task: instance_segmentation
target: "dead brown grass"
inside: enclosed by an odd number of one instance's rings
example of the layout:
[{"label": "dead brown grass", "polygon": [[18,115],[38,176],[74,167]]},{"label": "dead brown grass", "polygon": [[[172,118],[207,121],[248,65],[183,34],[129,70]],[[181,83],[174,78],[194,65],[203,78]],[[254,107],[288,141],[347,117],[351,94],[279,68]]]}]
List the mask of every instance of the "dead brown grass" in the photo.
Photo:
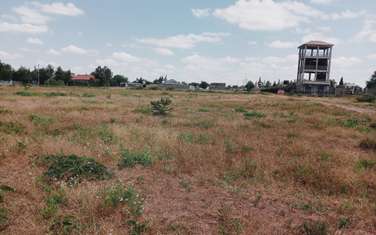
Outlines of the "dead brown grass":
[{"label": "dead brown grass", "polygon": [[[213,234],[226,231],[230,234],[298,234],[304,222],[325,221],[330,233],[338,230],[338,220],[344,216],[351,217],[351,224],[345,228],[348,233],[372,233],[376,231],[376,206],[374,202],[376,190],[376,172],[374,168],[359,167],[359,159],[376,160],[375,152],[364,150],[359,147],[363,139],[376,139],[375,129],[370,127],[376,120],[371,114],[375,110],[370,106],[371,113],[350,111],[340,107],[350,104],[351,100],[332,99],[331,106],[326,106],[323,99],[258,95],[148,91],[136,91],[120,89],[71,88],[30,88],[34,93],[61,92],[68,95],[56,97],[37,96],[25,97],[15,95],[21,88],[0,88],[1,123],[18,123],[22,130],[17,132],[17,125],[3,125],[0,129],[0,167],[1,183],[15,188],[16,192],[5,195],[3,205],[9,212],[8,225],[2,232],[6,234],[41,234],[49,232],[54,219],[72,215],[79,223],[77,232],[84,234],[122,234],[132,229],[129,223],[130,217],[124,206],[111,211],[103,207],[99,194],[104,188],[117,182],[134,187],[144,200],[144,212],[137,220],[138,225],[147,224],[146,234]],[[67,201],[59,206],[55,218],[45,219],[41,213],[49,192],[39,184],[43,170],[34,163],[37,157],[49,154],[72,154],[91,157],[114,172],[113,178],[106,181],[96,182],[85,182],[75,187],[63,185]],[[153,159],[153,166],[129,168],[120,171],[117,166],[123,148],[132,151],[147,151]],[[167,117],[157,117],[142,111],[150,102],[168,95],[173,101],[173,110]],[[235,112],[240,107],[245,110],[264,114],[256,118],[247,118],[240,112]],[[52,185],[50,190],[56,190],[57,185]],[[95,97],[82,97],[92,93]]]}]

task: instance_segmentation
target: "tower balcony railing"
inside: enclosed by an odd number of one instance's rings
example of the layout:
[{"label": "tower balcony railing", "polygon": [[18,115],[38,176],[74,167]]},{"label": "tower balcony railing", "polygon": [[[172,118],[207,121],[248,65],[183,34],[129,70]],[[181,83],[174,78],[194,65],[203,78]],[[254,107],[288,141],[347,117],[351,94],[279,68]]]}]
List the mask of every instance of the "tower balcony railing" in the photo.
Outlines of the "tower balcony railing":
[{"label": "tower balcony railing", "polygon": [[[305,65],[304,69],[307,70],[316,70],[316,65]],[[320,64],[317,68],[317,70],[326,71],[328,68],[328,66],[320,66]]]},{"label": "tower balcony railing", "polygon": [[330,58],[330,55],[321,54],[317,55],[313,54],[315,55],[307,54],[303,54],[303,57],[308,58]]}]

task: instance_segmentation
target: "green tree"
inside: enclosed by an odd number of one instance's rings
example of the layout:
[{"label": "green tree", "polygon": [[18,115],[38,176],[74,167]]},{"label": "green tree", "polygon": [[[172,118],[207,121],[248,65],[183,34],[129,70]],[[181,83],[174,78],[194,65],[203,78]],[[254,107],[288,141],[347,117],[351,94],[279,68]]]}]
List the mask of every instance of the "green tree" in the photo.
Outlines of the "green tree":
[{"label": "green tree", "polygon": [[54,75],[54,79],[57,81],[63,81],[67,85],[71,78],[71,71],[69,70],[65,71],[59,66],[56,70]]},{"label": "green tree", "polygon": [[367,88],[376,88],[376,70],[371,77],[372,78],[368,81],[367,82]]},{"label": "green tree", "polygon": [[32,78],[31,71],[28,69],[22,66],[19,69],[14,72],[13,76],[13,80],[18,81],[24,83],[30,83],[32,82]]},{"label": "green tree", "polygon": [[265,84],[266,89],[267,88],[270,88],[271,86],[271,82],[269,81],[268,80]]},{"label": "green tree", "polygon": [[0,80],[4,80],[8,81],[13,79],[13,74],[14,72],[11,65],[3,63],[0,60]]},{"label": "green tree", "polygon": [[208,83],[204,81],[202,81],[199,86],[199,87],[203,89],[207,89],[209,87],[209,83]]},{"label": "green tree", "polygon": [[123,83],[127,83],[128,82],[128,78],[122,75],[116,75],[112,78],[111,82],[111,86],[119,86]]},{"label": "green tree", "polygon": [[343,86],[344,85],[344,81],[342,76],[339,83],[340,86]]},{"label": "green tree", "polygon": [[111,69],[105,66],[104,67],[98,66],[92,74],[98,82],[98,85],[103,86],[109,86],[113,75]]},{"label": "green tree", "polygon": [[248,81],[246,85],[245,86],[245,87],[248,92],[252,90],[255,86],[253,82],[252,81]]}]

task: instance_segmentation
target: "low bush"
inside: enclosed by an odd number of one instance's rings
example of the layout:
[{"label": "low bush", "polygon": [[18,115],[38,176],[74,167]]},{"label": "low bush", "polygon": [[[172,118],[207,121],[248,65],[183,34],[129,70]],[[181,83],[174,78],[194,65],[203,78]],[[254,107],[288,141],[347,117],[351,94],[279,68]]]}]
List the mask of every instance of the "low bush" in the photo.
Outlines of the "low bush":
[{"label": "low bush", "polygon": [[116,141],[116,137],[112,131],[108,126],[104,125],[102,125],[98,130],[98,135],[101,140],[106,144],[110,144]]},{"label": "low bush", "polygon": [[65,192],[61,189],[62,190],[54,191],[50,192],[46,199],[46,206],[42,209],[41,213],[44,218],[47,219],[51,218],[52,217],[56,214],[58,210],[58,206],[65,203],[66,201]]},{"label": "low bush", "polygon": [[261,118],[265,117],[265,114],[261,112],[253,111],[249,111],[244,113],[244,117],[247,119],[257,118]]},{"label": "low bush", "polygon": [[359,102],[368,102],[370,103],[375,101],[376,99],[376,97],[372,95],[363,95],[357,98],[358,103]]},{"label": "low bush", "polygon": [[343,121],[343,126],[349,128],[357,128],[360,124],[359,120],[358,119],[352,118],[353,119],[348,119]]},{"label": "low bush", "polygon": [[80,229],[80,225],[78,219],[73,216],[60,216],[56,218],[55,218],[52,223],[49,229],[54,234],[68,235],[69,234],[78,234]]},{"label": "low bush", "polygon": [[132,152],[128,150],[123,150],[121,154],[121,158],[118,164],[118,165],[120,169],[127,168],[131,168],[137,165],[148,166],[150,166],[152,163],[152,159],[150,153],[146,151],[140,152]]},{"label": "low bush", "polygon": [[107,207],[115,208],[119,206],[120,205],[127,205],[128,208],[131,215],[137,217],[143,214],[143,201],[140,197],[140,196],[137,192],[132,186],[128,186],[126,189],[122,184],[117,184],[113,186],[105,189],[102,195],[102,197],[104,201],[104,205]]},{"label": "low bush", "polygon": [[85,93],[81,95],[83,96],[81,97],[90,98],[96,97],[96,95],[94,94],[89,93]]},{"label": "low bush", "polygon": [[136,113],[147,114],[151,114],[152,112],[150,107],[148,106],[141,106],[137,108],[133,111]]},{"label": "low bush", "polygon": [[52,124],[53,120],[53,118],[45,116],[35,115],[37,114],[31,114],[30,117],[31,122],[35,125],[40,126],[46,127],[47,126],[51,124]]},{"label": "low bush", "polygon": [[37,96],[40,94],[28,91],[18,91],[20,92],[16,92],[15,95],[29,97],[33,96]]},{"label": "low bush", "polygon": [[44,93],[44,96],[49,97],[63,97],[68,95],[66,93],[58,92],[50,92],[48,93]]},{"label": "low bush", "polygon": [[308,235],[325,235],[329,234],[329,233],[328,225],[324,222],[320,221],[313,221],[307,222],[307,221],[303,223],[301,227],[301,234]]},{"label": "low bush", "polygon": [[4,230],[8,225],[8,212],[6,208],[0,207],[0,231]]},{"label": "low bush", "polygon": [[167,115],[172,109],[170,106],[172,102],[173,101],[169,98],[167,97],[163,97],[159,100],[155,101],[151,101],[151,110],[154,115]]},{"label": "low bush", "polygon": [[78,183],[85,179],[86,180],[100,180],[109,179],[112,175],[107,168],[103,165],[95,161],[94,159],[85,157],[79,157],[75,155],[70,155],[66,156],[62,155],[52,155],[44,157],[38,161],[42,164],[47,165],[48,169],[44,174],[44,177],[49,181],[56,181],[63,180],[67,182],[71,185]]},{"label": "low bush", "polygon": [[366,170],[374,168],[376,166],[376,162],[375,160],[371,160],[364,159],[357,161],[356,165],[356,169],[362,171],[362,170]]},{"label": "low bush", "polygon": [[247,112],[246,108],[245,108],[241,106],[237,107],[233,110],[236,112],[245,113]]},{"label": "low bush", "polygon": [[15,122],[4,122],[0,121],[0,132],[2,132],[6,134],[19,134],[23,132],[25,128],[22,124]]},{"label": "low bush", "polygon": [[372,139],[368,138],[366,139],[365,139],[361,141],[359,147],[360,145],[360,148],[367,150],[375,150],[376,152],[376,141]]}]

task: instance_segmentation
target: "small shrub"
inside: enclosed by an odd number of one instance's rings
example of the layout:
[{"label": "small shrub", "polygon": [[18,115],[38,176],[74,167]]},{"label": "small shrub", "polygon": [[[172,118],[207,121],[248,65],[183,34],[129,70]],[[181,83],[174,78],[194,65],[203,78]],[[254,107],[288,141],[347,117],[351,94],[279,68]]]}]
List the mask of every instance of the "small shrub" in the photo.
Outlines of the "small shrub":
[{"label": "small shrub", "polygon": [[198,111],[199,112],[210,112],[210,110],[208,108],[202,107],[203,108],[199,108]]},{"label": "small shrub", "polygon": [[147,114],[151,114],[151,112],[152,112],[150,107],[148,106],[141,106],[137,108],[133,111],[136,113]]},{"label": "small shrub", "polygon": [[370,124],[370,128],[376,129],[376,122]]},{"label": "small shrub", "polygon": [[54,219],[49,229],[54,234],[59,234],[66,235],[76,233],[78,233],[80,226],[78,220],[73,216],[61,216]]},{"label": "small shrub", "polygon": [[360,146],[360,148],[367,150],[375,150],[376,152],[376,141],[372,139],[368,138],[362,141],[361,142],[359,146]]},{"label": "small shrub", "polygon": [[150,166],[152,163],[152,159],[150,153],[146,151],[140,152],[132,152],[128,150],[123,150],[121,154],[121,158],[118,164],[118,165],[120,169],[127,168],[131,168],[137,165],[148,166]]},{"label": "small shrub", "polygon": [[9,114],[13,112],[3,107],[0,107],[0,114]]},{"label": "small shrub", "polygon": [[166,97],[162,97],[160,100],[154,101],[151,102],[151,110],[154,115],[166,115],[173,109],[169,107],[171,105],[172,101],[170,98]]},{"label": "small shrub", "polygon": [[376,161],[372,160],[369,160],[363,159],[358,161],[357,161],[356,165],[356,169],[361,171],[364,170],[372,169],[376,164]]},{"label": "small shrub", "polygon": [[1,206],[0,211],[0,231],[4,230],[8,225],[8,212],[6,208],[2,208]]},{"label": "small shrub", "polygon": [[142,215],[143,211],[143,201],[140,197],[140,196],[137,192],[132,186],[127,186],[129,187],[125,188],[121,184],[117,184],[113,186],[105,189],[103,194],[102,196],[104,201],[104,205],[107,207],[115,208],[122,204],[127,205],[128,208],[131,215],[135,217]]},{"label": "small shrub", "polygon": [[24,90],[26,91],[20,91],[15,93],[15,95],[29,97],[33,96],[37,96],[40,94],[31,92]]},{"label": "small shrub", "polygon": [[98,133],[99,137],[105,144],[109,144],[113,143],[116,139],[116,137],[110,129],[105,125],[103,125],[99,128]]},{"label": "small shrub", "polygon": [[0,132],[2,132],[6,134],[19,134],[23,132],[25,128],[24,126],[16,122],[4,122],[0,121]]},{"label": "small shrub", "polygon": [[86,93],[82,94],[82,97],[89,98],[97,97],[95,96],[97,95],[90,93]]},{"label": "small shrub", "polygon": [[186,132],[188,133],[181,133],[178,137],[178,139],[184,142],[191,144],[194,142],[194,137],[192,133]]},{"label": "small shrub", "polygon": [[237,107],[233,110],[236,112],[245,113],[247,112],[246,108],[245,108],[241,106]]},{"label": "small shrub", "polygon": [[376,99],[376,97],[371,95],[363,95],[357,98],[358,103],[359,102],[366,102],[371,103],[375,101]]},{"label": "small shrub", "polygon": [[84,179],[89,180],[102,180],[110,178],[111,174],[105,166],[95,161],[94,159],[85,157],[79,157],[75,155],[70,155],[66,156],[62,155],[52,155],[44,157],[40,160],[41,163],[47,165],[48,167],[47,171],[44,173],[44,177],[49,181],[54,180],[56,181],[63,180],[67,182],[72,185],[80,182]]},{"label": "small shrub", "polygon": [[15,189],[12,188],[6,185],[1,185],[0,188],[0,202],[3,202],[4,200],[5,193],[10,192],[15,192]]},{"label": "small shrub", "polygon": [[249,111],[244,113],[244,117],[247,119],[257,118],[261,118],[265,117],[265,114],[260,112],[254,111]]},{"label": "small shrub", "polygon": [[129,227],[130,225],[129,234],[132,235],[140,235],[144,233],[148,230],[148,224],[145,222],[139,222],[136,220],[128,220],[127,223]]},{"label": "small shrub", "polygon": [[358,119],[353,118],[351,119],[350,119],[343,121],[343,126],[349,128],[357,128],[359,125],[360,124]]},{"label": "small shrub", "polygon": [[221,235],[241,234],[243,229],[243,226],[239,218],[233,218],[231,214],[231,209],[229,206],[223,205],[222,206],[218,211],[218,220],[217,218],[218,224],[218,233]]},{"label": "small shrub", "polygon": [[325,222],[319,221],[313,221],[311,222],[304,222],[301,229],[302,234],[307,235],[326,235],[329,233],[328,230],[328,226]]},{"label": "small shrub", "polygon": [[42,94],[47,97],[63,97],[68,95],[66,93],[58,92],[50,92]]},{"label": "small shrub", "polygon": [[338,229],[345,229],[349,227],[350,225],[350,219],[347,217],[341,217],[338,222]]},{"label": "small shrub", "polygon": [[35,125],[40,126],[46,127],[47,126],[53,123],[53,119],[50,117],[37,115],[35,114],[31,114],[30,117],[31,122]]}]

